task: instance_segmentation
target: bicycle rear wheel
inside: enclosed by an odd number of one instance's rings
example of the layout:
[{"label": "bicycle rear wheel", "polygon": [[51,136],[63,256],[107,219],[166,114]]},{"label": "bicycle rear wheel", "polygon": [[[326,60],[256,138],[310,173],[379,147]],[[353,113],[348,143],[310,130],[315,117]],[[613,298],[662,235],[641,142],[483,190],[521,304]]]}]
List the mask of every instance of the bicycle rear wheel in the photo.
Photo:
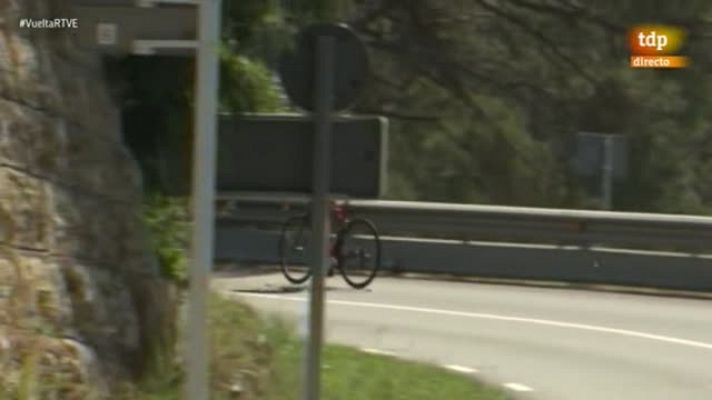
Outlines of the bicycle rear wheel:
[{"label": "bicycle rear wheel", "polygon": [[279,254],[281,270],[286,279],[290,282],[295,284],[299,284],[303,283],[309,279],[311,275],[310,266],[308,260],[310,252],[311,240],[308,217],[304,216],[296,216],[288,219],[283,225],[279,242]]},{"label": "bicycle rear wheel", "polygon": [[337,256],[338,266],[345,281],[351,286],[357,289],[362,289],[366,287],[372,282],[380,268],[381,258],[381,245],[378,233],[374,225],[369,221],[365,219],[354,219],[349,222],[339,234],[339,238]]}]

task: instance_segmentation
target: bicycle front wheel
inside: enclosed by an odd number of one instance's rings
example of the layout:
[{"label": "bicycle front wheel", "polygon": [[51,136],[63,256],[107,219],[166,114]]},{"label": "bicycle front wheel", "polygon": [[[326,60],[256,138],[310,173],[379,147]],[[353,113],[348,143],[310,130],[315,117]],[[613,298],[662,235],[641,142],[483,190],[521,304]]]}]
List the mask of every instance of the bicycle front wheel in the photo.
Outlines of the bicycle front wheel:
[{"label": "bicycle front wheel", "polygon": [[296,284],[301,284],[308,280],[311,274],[308,259],[310,253],[311,237],[307,216],[296,216],[288,219],[283,226],[279,242],[279,254],[281,270],[286,279],[290,282]]},{"label": "bicycle front wheel", "polygon": [[339,237],[337,257],[338,265],[344,280],[352,287],[358,289],[362,289],[368,286],[372,282],[380,268],[381,258],[381,245],[378,233],[374,225],[369,221],[365,219],[354,219],[349,222],[340,233]]}]

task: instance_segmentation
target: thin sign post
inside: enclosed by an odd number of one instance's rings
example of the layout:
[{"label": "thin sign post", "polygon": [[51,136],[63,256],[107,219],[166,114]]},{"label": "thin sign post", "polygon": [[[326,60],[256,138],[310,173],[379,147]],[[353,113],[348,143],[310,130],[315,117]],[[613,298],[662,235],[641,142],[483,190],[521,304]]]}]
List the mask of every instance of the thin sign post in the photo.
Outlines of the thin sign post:
[{"label": "thin sign post", "polygon": [[320,380],[321,351],[323,339],[324,311],[324,274],[331,261],[330,248],[329,188],[331,165],[331,140],[333,101],[334,65],[334,38],[326,35],[317,37],[317,50],[315,54],[315,92],[316,98],[314,148],[314,188],[311,206],[311,221],[314,238],[311,265],[313,271],[310,290],[309,321],[309,332],[305,359],[306,363],[304,389],[304,400],[318,400],[320,396]]},{"label": "thin sign post", "polygon": [[603,141],[603,152],[602,175],[601,179],[602,203],[602,208],[609,211],[612,207],[613,177],[614,168],[613,161],[613,145],[614,135],[605,135]]},{"label": "thin sign post", "polygon": [[213,260],[214,209],[215,188],[217,103],[219,70],[218,63],[219,34],[221,21],[221,0],[203,0],[199,7],[199,45],[197,55],[196,100],[194,134],[195,142],[192,183],[192,212],[193,216],[192,243],[192,254],[189,275],[190,283],[188,297],[185,355],[186,367],[186,383],[184,396],[185,400],[208,400],[210,396],[208,382],[208,346],[206,317],[208,281]]}]

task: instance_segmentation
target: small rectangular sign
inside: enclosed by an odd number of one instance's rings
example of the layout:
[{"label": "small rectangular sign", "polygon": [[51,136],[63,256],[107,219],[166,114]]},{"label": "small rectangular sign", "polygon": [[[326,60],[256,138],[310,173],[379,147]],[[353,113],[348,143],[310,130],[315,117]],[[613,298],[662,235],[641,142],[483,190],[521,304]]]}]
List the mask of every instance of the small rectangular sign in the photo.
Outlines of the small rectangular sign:
[{"label": "small rectangular sign", "polygon": [[604,161],[605,141],[608,136],[612,141],[612,169],[613,177],[617,179],[623,179],[627,176],[628,170],[628,149],[627,140],[624,135],[614,134],[605,134],[590,132],[579,132],[577,136],[576,148],[576,152],[572,161],[572,166],[575,173],[584,176],[596,176],[601,174]]},{"label": "small rectangular sign", "polygon": [[96,26],[96,43],[101,46],[112,46],[117,44],[117,25],[110,23],[98,23]]},{"label": "small rectangular sign", "polygon": [[[313,119],[307,115],[246,114],[242,115],[221,115],[219,122],[217,188],[218,192],[281,192],[312,193],[313,159],[313,139],[315,127]],[[377,198],[382,196],[386,189],[387,144],[387,119],[380,117],[364,116],[335,117],[333,123],[331,193],[362,198]]]}]

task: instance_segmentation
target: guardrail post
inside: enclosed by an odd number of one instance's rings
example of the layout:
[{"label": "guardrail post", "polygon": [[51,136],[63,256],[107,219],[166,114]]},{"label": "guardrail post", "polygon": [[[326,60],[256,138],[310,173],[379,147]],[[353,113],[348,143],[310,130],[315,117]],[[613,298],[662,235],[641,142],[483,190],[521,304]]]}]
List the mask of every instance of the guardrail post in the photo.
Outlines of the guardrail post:
[{"label": "guardrail post", "polygon": [[613,174],[613,157],[614,135],[605,135],[603,145],[602,181],[602,208],[609,211],[612,207]]}]

